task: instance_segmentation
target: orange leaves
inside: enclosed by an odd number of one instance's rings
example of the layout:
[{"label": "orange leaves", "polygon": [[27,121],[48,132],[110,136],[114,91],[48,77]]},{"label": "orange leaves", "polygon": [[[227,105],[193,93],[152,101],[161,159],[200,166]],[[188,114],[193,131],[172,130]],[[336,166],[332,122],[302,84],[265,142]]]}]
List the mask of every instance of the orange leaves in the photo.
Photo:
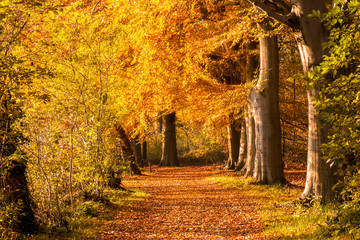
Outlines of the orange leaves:
[{"label": "orange leaves", "polygon": [[[199,1],[195,2],[178,0],[180,1],[151,1],[151,5],[145,1],[136,1],[122,2],[120,7],[116,9],[122,13],[127,10],[126,32],[129,40],[127,47],[135,50],[128,59],[133,59],[133,64],[121,59],[119,65],[127,67],[114,69],[120,74],[117,102],[122,109],[123,120],[139,119],[141,115],[155,116],[157,111],[185,111],[190,120],[205,121],[210,117],[212,122],[226,118],[229,112],[238,112],[244,102],[246,87],[230,87],[218,84],[208,71],[207,60],[207,55],[216,48],[223,45],[225,40],[235,41],[238,36],[233,36],[237,23],[240,18],[235,16],[240,8],[213,1]],[[200,19],[198,14],[206,11],[211,12],[211,20],[203,15]]]},{"label": "orange leaves", "polygon": [[105,239],[121,238],[122,239],[247,239],[261,239],[262,235],[262,229],[257,213],[255,202],[247,196],[242,193],[236,192],[230,189],[226,189],[211,182],[205,178],[219,174],[219,171],[210,167],[184,167],[180,168],[155,168],[155,173],[149,176],[138,177],[135,179],[131,178],[125,181],[124,186],[132,188],[139,188],[151,194],[151,197],[135,205],[121,208],[121,211],[112,225],[108,227],[103,235]]},{"label": "orange leaves", "polygon": [[[129,126],[136,126],[139,119],[145,116],[155,116],[158,111],[185,111],[188,119],[200,122],[211,121],[223,121],[229,113],[239,111],[245,100],[246,88],[242,86],[230,87],[217,83],[208,70],[207,55],[229,40],[235,42],[239,36],[234,34],[242,17],[236,16],[242,9],[226,2],[208,1],[149,1],[144,0],[134,1],[123,0],[117,1],[64,1],[65,6],[59,12],[50,14],[45,18],[39,15],[39,21],[43,21],[43,26],[39,28],[37,42],[41,48],[41,40],[44,44],[42,50],[47,55],[44,62],[59,74],[59,79],[80,83],[82,78],[88,79],[87,87],[94,90],[91,94],[95,97],[101,85],[100,81],[104,81],[103,86],[109,97],[111,112],[121,121],[127,122]],[[63,86],[70,89],[70,85]]]}]

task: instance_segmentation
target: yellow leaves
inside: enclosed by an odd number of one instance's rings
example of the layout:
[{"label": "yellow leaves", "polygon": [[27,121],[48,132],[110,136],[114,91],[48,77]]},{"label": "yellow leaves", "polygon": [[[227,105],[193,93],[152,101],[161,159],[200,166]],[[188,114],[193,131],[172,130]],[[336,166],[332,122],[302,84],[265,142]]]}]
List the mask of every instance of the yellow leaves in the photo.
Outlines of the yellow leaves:
[{"label": "yellow leaves", "polygon": [[[70,97],[79,96],[77,91],[91,91],[91,96],[83,97],[87,101],[96,96],[101,86],[108,95],[110,107],[114,115],[124,121],[128,121],[133,127],[142,115],[155,116],[157,111],[186,111],[189,120],[204,121],[223,121],[230,112],[239,112],[245,101],[246,89],[240,86],[232,87],[220,84],[212,78],[206,68],[208,54],[229,40],[234,42],[243,35],[235,33],[243,23],[240,8],[226,6],[224,12],[219,4],[211,1],[206,10],[211,12],[213,19],[218,18],[217,22],[197,18],[201,8],[188,1],[148,1],[144,0],[134,1],[123,0],[117,1],[103,0],[105,1],[67,1],[61,12],[42,17],[43,26],[38,37],[48,44],[42,49],[47,63],[57,76],[50,88],[63,89]],[[82,90],[81,82],[85,82]],[[100,81],[104,81],[102,87]]]}]

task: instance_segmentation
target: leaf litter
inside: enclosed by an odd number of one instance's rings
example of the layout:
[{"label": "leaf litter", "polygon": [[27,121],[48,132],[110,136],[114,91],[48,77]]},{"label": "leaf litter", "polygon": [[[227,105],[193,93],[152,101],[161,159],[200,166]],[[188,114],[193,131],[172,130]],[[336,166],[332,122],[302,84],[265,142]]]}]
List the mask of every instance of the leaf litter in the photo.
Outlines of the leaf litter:
[{"label": "leaf litter", "polygon": [[153,173],[149,173],[142,176],[131,177],[123,181],[127,189],[136,188],[148,193],[152,196],[133,204],[122,206],[114,221],[107,225],[101,235],[101,239],[266,239],[263,233],[263,228],[257,208],[258,203],[256,198],[248,196],[240,191],[220,186],[211,182],[209,178],[224,173],[214,166],[198,167],[157,167]]}]

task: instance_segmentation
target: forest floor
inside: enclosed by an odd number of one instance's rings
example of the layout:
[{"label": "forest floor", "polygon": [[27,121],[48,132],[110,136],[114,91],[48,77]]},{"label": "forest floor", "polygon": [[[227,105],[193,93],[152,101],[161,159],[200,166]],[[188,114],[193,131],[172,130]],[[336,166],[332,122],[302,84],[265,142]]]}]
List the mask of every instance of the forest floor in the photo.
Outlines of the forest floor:
[{"label": "forest floor", "polygon": [[[144,199],[129,205],[121,205],[113,220],[102,226],[100,235],[102,239],[271,239],[264,235],[264,228],[260,216],[261,206],[268,203],[267,196],[255,195],[237,188],[219,185],[214,179],[227,175],[231,177],[236,174],[229,171],[220,170],[218,166],[193,167],[155,167],[151,173],[146,172],[141,176],[128,177],[123,183],[126,189],[140,189],[150,195]],[[293,180],[297,184],[302,185],[304,178],[296,176],[296,172],[292,172]],[[298,172],[303,177],[303,172]]]}]

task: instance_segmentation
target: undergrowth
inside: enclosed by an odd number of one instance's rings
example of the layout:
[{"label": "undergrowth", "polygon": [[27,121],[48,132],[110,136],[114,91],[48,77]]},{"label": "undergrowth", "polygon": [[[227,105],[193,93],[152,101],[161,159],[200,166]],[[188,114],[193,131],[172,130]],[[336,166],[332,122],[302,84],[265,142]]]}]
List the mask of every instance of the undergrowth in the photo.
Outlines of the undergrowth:
[{"label": "undergrowth", "polygon": [[249,197],[249,201],[253,201],[257,207],[257,213],[263,224],[266,237],[273,239],[340,239],[344,240],[351,239],[360,239],[360,209],[359,205],[352,205],[348,206],[339,204],[329,204],[325,206],[315,200],[307,204],[300,203],[298,199],[302,192],[302,188],[288,188],[280,186],[269,186],[257,184],[251,179],[243,177],[225,176],[217,176],[210,179],[212,181],[225,187],[238,189],[243,194]]},{"label": "undergrowth", "polygon": [[[122,205],[129,205],[146,198],[149,194],[137,189],[125,190],[105,189],[103,195],[102,200],[86,200],[76,205],[70,215],[67,219],[68,227],[62,227],[42,226],[41,232],[34,236],[26,236],[16,235],[16,239],[99,239],[99,234],[104,226],[111,225],[114,221],[116,214],[118,214]],[[6,239],[11,235],[7,235],[8,236],[1,239]]]}]

